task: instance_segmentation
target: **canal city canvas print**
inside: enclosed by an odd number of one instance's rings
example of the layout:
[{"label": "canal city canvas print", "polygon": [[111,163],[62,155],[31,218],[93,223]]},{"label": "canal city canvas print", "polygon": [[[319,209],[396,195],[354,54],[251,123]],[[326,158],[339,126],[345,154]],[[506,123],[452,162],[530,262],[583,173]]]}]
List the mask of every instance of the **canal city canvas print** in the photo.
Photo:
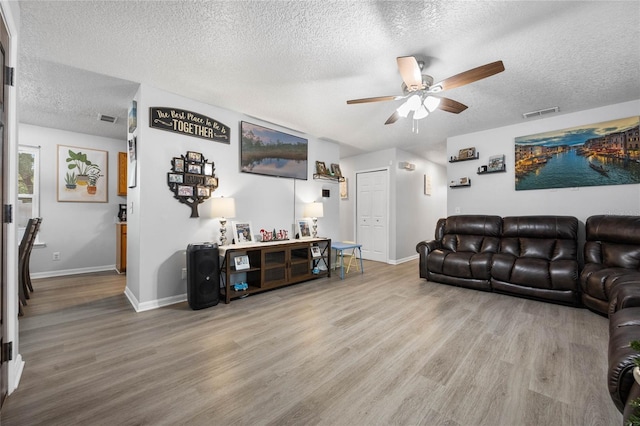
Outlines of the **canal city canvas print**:
[{"label": "canal city canvas print", "polygon": [[246,122],[241,122],[241,172],[307,180],[307,163],[308,141],[302,138],[257,125]]},{"label": "canal city canvas print", "polygon": [[626,118],[515,138],[515,190],[525,190],[608,185],[635,184],[640,183],[640,116]]}]

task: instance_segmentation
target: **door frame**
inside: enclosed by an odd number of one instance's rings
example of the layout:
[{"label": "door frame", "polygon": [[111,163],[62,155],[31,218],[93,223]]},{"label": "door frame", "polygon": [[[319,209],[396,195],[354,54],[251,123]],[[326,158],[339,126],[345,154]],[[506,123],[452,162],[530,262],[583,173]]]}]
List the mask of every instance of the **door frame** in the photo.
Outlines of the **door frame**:
[{"label": "door frame", "polygon": [[357,242],[359,242],[358,211],[358,174],[377,172],[382,171],[386,172],[387,184],[386,227],[385,242],[386,248],[386,256],[385,263],[390,264],[390,235],[391,229],[390,225],[391,191],[390,192],[391,184],[391,178],[390,167],[385,166],[383,167],[378,167],[367,169],[358,170],[354,172],[355,180],[355,197],[353,209],[354,212],[353,219],[354,234]]},{"label": "door frame", "polygon": [[[14,219],[12,223],[4,224],[4,229],[7,249],[4,253],[6,289],[3,311],[5,318],[3,322],[3,341],[13,343],[12,359],[8,362],[8,373],[7,388],[9,396],[17,388],[24,365],[19,350],[18,331],[19,327],[18,316],[18,252],[17,227]],[[5,86],[5,100],[7,108],[7,138],[5,142],[6,150],[6,156],[4,160],[4,193],[5,203],[14,206],[14,214],[17,203],[17,161],[18,151],[17,88],[18,71],[14,75],[14,86]],[[15,17],[17,13],[18,4],[7,0],[0,0],[0,18],[4,21],[9,37],[9,44],[6,48],[6,65],[17,70],[17,40],[18,28]]]}]

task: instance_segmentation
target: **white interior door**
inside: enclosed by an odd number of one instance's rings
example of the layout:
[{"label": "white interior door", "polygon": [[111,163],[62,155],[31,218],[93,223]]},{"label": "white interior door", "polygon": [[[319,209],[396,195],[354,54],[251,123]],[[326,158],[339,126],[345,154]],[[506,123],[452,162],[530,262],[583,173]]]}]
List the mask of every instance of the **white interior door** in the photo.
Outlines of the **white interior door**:
[{"label": "white interior door", "polygon": [[357,228],[357,240],[362,246],[362,257],[365,259],[384,262],[388,262],[388,170],[379,170],[378,171],[362,172],[356,173],[356,206]]}]

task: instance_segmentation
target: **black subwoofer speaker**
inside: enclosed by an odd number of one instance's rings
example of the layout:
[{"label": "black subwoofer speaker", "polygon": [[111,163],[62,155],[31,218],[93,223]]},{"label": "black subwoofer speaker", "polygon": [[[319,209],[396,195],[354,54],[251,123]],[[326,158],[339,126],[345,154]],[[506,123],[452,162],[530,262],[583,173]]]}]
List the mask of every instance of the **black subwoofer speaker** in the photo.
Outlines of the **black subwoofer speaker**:
[{"label": "black subwoofer speaker", "polygon": [[220,291],[219,288],[220,283],[219,268],[219,252],[217,244],[213,243],[204,243],[200,244],[189,244],[187,250],[187,289],[188,303],[191,308],[195,310],[206,308],[218,304]]}]

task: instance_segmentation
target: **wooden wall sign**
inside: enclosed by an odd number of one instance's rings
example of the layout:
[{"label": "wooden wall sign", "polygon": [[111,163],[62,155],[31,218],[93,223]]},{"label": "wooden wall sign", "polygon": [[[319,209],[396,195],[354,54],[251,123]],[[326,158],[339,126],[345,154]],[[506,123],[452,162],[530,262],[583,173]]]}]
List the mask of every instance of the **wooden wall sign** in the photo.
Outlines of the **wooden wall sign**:
[{"label": "wooden wall sign", "polygon": [[229,144],[230,142],[230,128],[227,126],[213,119],[200,114],[180,109],[163,107],[150,107],[150,127],[191,136]]}]

